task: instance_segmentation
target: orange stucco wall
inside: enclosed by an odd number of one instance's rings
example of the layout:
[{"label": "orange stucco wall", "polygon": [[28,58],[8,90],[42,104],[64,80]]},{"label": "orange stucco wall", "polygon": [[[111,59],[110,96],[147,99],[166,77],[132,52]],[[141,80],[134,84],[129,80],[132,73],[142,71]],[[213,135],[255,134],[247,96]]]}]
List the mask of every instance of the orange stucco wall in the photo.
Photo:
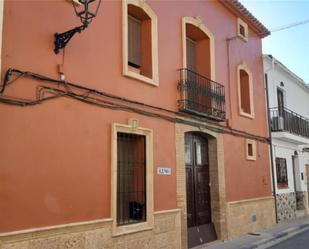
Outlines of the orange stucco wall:
[{"label": "orange stucco wall", "polygon": [[[83,104],[73,100],[64,99],[31,108],[1,107],[0,114],[3,118],[1,124],[1,176],[0,231],[42,226],[110,217],[111,134],[111,122],[126,123],[129,118],[138,118],[141,126],[153,129],[154,139],[154,167],[161,166],[170,166],[175,173],[175,145],[174,124],[120,111],[109,110]],[[154,175],[154,209],[159,210],[172,209],[176,207],[175,191],[176,187],[175,174],[171,177]]]},{"label": "orange stucco wall", "polygon": [[225,169],[226,181],[225,179],[227,199],[229,201],[234,201],[246,199],[263,197],[271,195],[270,191],[271,187],[269,161],[268,145],[261,142],[256,142],[256,161],[252,161],[246,160],[246,155],[245,138],[239,138],[228,135],[224,135],[225,165]]},{"label": "orange stucco wall", "polygon": [[[120,1],[103,1],[98,15],[87,29],[80,34],[75,35],[65,50],[65,57],[61,51],[57,56],[53,51],[53,33],[65,31],[80,24],[70,4],[64,0],[57,1],[5,1],[2,58],[2,73],[10,67],[58,78],[57,65],[63,63],[66,80],[120,96],[177,111],[178,92],[177,91],[178,69],[182,67],[181,17],[186,16],[201,16],[204,23],[215,36],[215,53],[216,81],[225,85],[227,116],[232,128],[266,137],[266,131],[261,46],[260,38],[250,30],[248,44],[238,39],[230,41],[230,86],[228,81],[229,77],[226,39],[236,35],[236,17],[217,1],[147,1],[158,16],[159,88],[122,76],[122,9]],[[128,118],[139,118],[141,127],[152,128],[154,132],[154,171],[159,166],[171,167],[173,174],[169,177],[158,176],[154,173],[154,211],[176,208],[175,141],[175,129],[173,123],[122,111],[113,111],[67,99],[58,99],[33,107],[15,107],[0,105],[0,164],[0,232],[72,222],[110,217],[110,162],[111,126],[113,122],[127,123]],[[270,195],[270,185],[261,186],[261,176],[269,181],[267,145],[259,143],[260,156],[256,162],[247,162],[241,149],[235,151],[235,147],[244,148],[244,139],[225,135],[224,141],[227,199],[233,200]],[[256,116],[254,120],[239,117],[237,97],[236,68],[242,60],[246,62],[253,74],[254,99]],[[34,97],[35,85],[32,79],[22,79],[9,88],[6,94],[22,97]]]}]

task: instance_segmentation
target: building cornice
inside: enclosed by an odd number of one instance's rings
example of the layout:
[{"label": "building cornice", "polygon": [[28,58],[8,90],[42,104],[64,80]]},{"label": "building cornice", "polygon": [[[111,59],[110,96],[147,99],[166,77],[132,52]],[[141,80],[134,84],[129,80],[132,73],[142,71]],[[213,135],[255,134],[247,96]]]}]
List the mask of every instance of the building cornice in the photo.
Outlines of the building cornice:
[{"label": "building cornice", "polygon": [[252,30],[253,30],[262,38],[266,37],[266,36],[270,35],[271,32],[248,10],[237,0],[219,0],[220,2],[237,16],[238,16],[248,23],[248,24]]}]

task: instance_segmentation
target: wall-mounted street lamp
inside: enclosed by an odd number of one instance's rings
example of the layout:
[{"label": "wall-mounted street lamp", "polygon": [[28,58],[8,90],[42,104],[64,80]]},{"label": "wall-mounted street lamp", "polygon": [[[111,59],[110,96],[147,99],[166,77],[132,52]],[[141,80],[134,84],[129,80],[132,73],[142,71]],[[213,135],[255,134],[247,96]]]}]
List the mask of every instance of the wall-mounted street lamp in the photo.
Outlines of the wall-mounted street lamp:
[{"label": "wall-mounted street lamp", "polygon": [[[101,3],[101,0],[95,1],[97,0],[78,0],[78,4],[72,0],[72,4],[74,8],[76,14],[80,19],[82,23],[82,25],[74,28],[70,30],[59,34],[60,33],[55,33],[54,38],[54,44],[55,46],[54,51],[57,55],[59,53],[60,49],[64,48],[66,45],[75,34],[75,33],[79,33],[88,27],[94,17],[96,16]],[[94,2],[98,2],[97,3],[96,7]]]}]

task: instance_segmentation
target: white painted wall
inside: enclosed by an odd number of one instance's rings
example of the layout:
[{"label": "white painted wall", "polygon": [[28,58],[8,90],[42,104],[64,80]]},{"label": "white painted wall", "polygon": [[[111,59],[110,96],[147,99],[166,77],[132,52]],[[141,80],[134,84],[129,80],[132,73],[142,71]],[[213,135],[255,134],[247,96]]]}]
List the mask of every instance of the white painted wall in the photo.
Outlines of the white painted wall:
[{"label": "white painted wall", "polygon": [[[300,152],[298,158],[299,158],[298,171],[296,177],[299,177],[299,179],[297,179],[297,183],[299,183],[297,187],[297,190],[300,191],[307,191],[306,171],[305,166],[307,164],[309,164],[307,157],[306,159],[308,153]],[[301,176],[303,172],[303,178],[302,180]]]},{"label": "white painted wall", "polygon": [[303,191],[307,191],[307,184],[309,184],[307,181],[306,170],[306,165],[309,165],[309,152],[306,152],[302,154],[304,162],[303,160],[303,169],[302,169],[304,174],[304,178],[303,187],[305,190]]},{"label": "white painted wall", "polygon": [[[269,102],[269,107],[278,107],[277,98],[277,87],[279,87],[284,91],[285,95],[285,103],[287,108],[309,119],[309,88],[305,87],[301,82],[299,78],[293,77],[287,72],[283,69],[281,67],[278,63],[274,62],[274,67],[272,67],[271,59],[264,57],[264,71],[268,76],[268,82]],[[280,86],[280,82],[284,82],[284,87]]]},{"label": "white painted wall", "polygon": [[273,153],[274,159],[273,157],[274,163],[274,172],[275,172],[274,176],[275,182],[277,182],[275,157],[277,157],[286,159],[287,168],[288,180],[288,188],[281,189],[280,187],[279,190],[276,184],[276,192],[277,194],[294,192],[295,191],[294,184],[294,180],[292,162],[292,156],[294,155],[294,151],[297,150],[297,147],[283,141],[275,139],[273,139]]},{"label": "white painted wall", "polygon": [[[268,77],[268,83],[269,105],[270,108],[274,107],[278,107],[277,96],[277,87],[281,88],[284,92],[285,98],[285,107],[309,119],[309,88],[305,86],[303,81],[291,72],[283,65],[279,61],[273,60],[265,55],[263,59],[264,63],[264,72]],[[274,174],[275,181],[276,183],[276,173],[275,158],[277,157],[286,158],[288,177],[288,183],[289,187],[285,189],[278,189],[276,185],[276,191],[278,194],[283,193],[295,192],[292,158],[296,150],[298,155],[295,159],[295,183],[297,191],[307,191],[306,173],[305,166],[307,164],[309,165],[309,152],[303,152],[303,147],[309,147],[309,145],[299,146],[293,143],[281,140],[278,138],[272,140],[273,145],[274,167],[275,176]],[[301,179],[301,172],[304,176],[304,180]],[[280,86],[282,81],[285,86]]]}]

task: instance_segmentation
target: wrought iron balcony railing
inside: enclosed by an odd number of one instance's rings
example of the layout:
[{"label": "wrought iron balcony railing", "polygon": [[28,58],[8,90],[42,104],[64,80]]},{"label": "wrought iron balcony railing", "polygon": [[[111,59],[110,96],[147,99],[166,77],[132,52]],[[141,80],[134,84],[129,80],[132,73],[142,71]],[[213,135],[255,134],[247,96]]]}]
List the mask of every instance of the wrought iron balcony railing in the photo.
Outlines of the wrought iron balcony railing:
[{"label": "wrought iron balcony railing", "polygon": [[180,92],[180,100],[178,101],[180,110],[198,115],[205,116],[212,119],[219,121],[225,120],[225,95],[224,86],[192,71],[187,69],[180,69],[180,78],[178,84],[178,89]]},{"label": "wrought iron balcony railing", "polygon": [[291,133],[294,134],[308,138],[309,138],[309,120],[306,118],[286,108],[282,107],[283,108],[270,108],[271,123],[271,127],[272,131],[286,131]]}]

